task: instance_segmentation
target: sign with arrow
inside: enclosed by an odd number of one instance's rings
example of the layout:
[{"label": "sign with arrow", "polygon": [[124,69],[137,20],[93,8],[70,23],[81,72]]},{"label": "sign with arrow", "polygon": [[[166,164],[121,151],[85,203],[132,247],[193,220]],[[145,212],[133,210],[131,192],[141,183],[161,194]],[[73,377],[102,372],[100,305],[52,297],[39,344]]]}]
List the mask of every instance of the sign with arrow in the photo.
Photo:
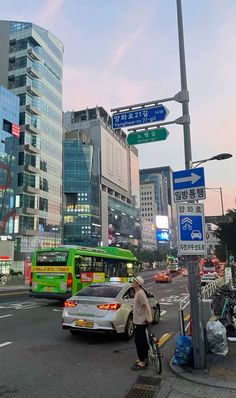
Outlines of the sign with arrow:
[{"label": "sign with arrow", "polygon": [[148,143],[158,141],[166,140],[166,139],[169,134],[169,132],[164,128],[160,128],[158,129],[153,129],[141,131],[133,132],[130,133],[127,138],[127,143],[130,145],[135,145],[144,143]]},{"label": "sign with arrow", "polygon": [[136,109],[129,111],[119,112],[112,115],[112,128],[115,129],[124,127],[129,126],[139,125],[148,123],[152,123],[157,121],[161,121],[165,120],[167,116],[169,111],[165,106],[161,105],[155,105],[157,106],[144,108]]},{"label": "sign with arrow", "polygon": [[194,169],[190,169],[173,172],[173,181],[174,201],[175,203],[201,200],[206,198],[205,182],[204,175],[204,168],[196,168]]}]

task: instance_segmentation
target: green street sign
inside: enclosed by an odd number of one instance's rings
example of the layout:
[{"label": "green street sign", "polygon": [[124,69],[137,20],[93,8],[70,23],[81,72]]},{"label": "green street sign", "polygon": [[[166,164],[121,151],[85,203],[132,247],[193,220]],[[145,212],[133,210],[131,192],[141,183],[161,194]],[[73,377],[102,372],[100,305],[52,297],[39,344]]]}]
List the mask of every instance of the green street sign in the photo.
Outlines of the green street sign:
[{"label": "green street sign", "polygon": [[165,128],[161,128],[159,129],[153,129],[142,131],[138,131],[130,133],[127,137],[127,143],[130,145],[134,145],[159,141],[166,140],[166,139],[169,134],[169,133]]}]

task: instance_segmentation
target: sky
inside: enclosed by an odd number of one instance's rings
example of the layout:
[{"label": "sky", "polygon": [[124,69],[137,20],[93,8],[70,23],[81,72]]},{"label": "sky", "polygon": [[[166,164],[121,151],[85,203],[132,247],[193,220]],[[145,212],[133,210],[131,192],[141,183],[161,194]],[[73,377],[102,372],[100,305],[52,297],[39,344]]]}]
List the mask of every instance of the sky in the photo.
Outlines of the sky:
[{"label": "sky", "polygon": [[[32,22],[46,28],[64,43],[64,57],[63,110],[67,111],[83,109],[87,107],[102,106],[109,112],[112,108],[172,97],[181,90],[176,0],[38,0],[0,0],[1,11],[1,19]],[[205,215],[222,215],[221,188],[222,192],[224,211],[235,208],[236,186],[236,26],[236,0],[182,0],[187,79],[190,98],[189,107],[192,160],[196,161],[209,158],[220,153],[230,153],[234,156],[228,160],[210,161],[204,164],[207,198],[204,202]],[[183,126],[171,124],[167,128],[170,136],[164,141],[138,145],[140,168],[160,167],[169,165],[174,171],[183,170],[185,165]],[[182,105],[170,100],[164,104],[169,111],[166,121],[172,121],[182,115]]]}]

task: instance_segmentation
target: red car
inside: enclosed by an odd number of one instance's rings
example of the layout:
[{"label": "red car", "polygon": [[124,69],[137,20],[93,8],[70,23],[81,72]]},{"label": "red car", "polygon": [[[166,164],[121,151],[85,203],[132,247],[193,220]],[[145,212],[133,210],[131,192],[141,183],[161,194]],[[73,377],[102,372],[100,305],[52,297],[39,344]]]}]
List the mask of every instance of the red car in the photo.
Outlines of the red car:
[{"label": "red car", "polygon": [[170,271],[166,270],[162,270],[164,271],[159,271],[158,273],[153,276],[155,277],[153,277],[156,282],[156,283],[161,282],[167,282],[167,283],[172,281]]}]

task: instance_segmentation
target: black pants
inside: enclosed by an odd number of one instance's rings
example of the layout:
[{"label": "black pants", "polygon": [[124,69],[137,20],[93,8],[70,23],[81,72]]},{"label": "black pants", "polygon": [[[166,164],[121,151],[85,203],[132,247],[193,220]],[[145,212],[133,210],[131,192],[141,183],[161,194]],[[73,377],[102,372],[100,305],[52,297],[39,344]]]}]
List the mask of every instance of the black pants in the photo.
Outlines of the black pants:
[{"label": "black pants", "polygon": [[149,347],[146,336],[146,325],[137,325],[136,323],[135,336],[135,341],[137,353],[138,357],[141,362],[144,362],[147,357],[148,359],[148,353]]}]

